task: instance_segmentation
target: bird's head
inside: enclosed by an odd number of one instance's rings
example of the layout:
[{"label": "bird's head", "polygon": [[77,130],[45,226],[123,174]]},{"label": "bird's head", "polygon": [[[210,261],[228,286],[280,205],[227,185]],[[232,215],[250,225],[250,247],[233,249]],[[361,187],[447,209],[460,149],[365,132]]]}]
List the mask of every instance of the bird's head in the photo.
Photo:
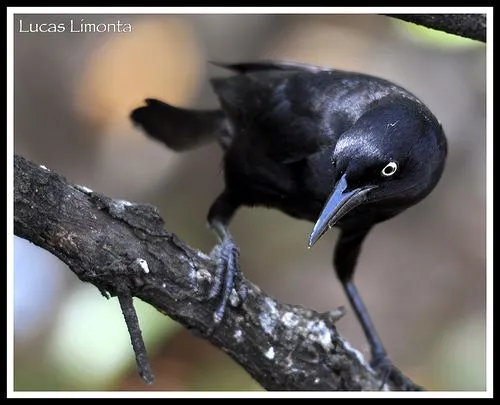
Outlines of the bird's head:
[{"label": "bird's head", "polygon": [[360,227],[367,227],[390,218],[421,200],[434,188],[441,176],[447,152],[447,144],[441,125],[428,109],[418,101],[398,96],[386,98],[374,103],[355,123],[352,127],[339,137],[331,156],[331,162],[334,167],[335,178],[332,183],[332,191],[322,210],[310,236],[309,246],[313,245],[329,228],[336,226],[353,228]]}]

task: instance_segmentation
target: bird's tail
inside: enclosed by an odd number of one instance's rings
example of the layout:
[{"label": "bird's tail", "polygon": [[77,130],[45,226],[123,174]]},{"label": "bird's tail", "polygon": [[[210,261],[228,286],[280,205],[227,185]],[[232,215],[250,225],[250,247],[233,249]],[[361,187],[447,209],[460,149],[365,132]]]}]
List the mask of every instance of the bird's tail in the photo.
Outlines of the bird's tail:
[{"label": "bird's tail", "polygon": [[224,120],[224,113],[220,110],[201,111],[179,108],[175,107],[155,99],[145,99],[146,105],[133,110],[130,117],[135,124],[141,126],[146,133],[152,137],[164,143],[171,149],[175,151],[185,151],[202,145],[217,139],[220,135]]}]

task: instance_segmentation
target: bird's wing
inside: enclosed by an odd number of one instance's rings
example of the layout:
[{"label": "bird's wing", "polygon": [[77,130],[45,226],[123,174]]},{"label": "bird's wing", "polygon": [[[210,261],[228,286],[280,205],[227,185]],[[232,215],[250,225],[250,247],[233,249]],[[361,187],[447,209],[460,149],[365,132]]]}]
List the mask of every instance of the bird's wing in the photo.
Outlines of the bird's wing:
[{"label": "bird's wing", "polygon": [[307,157],[322,150],[332,144],[347,124],[345,117],[341,111],[332,111],[326,87],[331,86],[331,79],[325,69],[310,65],[288,62],[257,62],[227,65],[223,66],[241,74],[225,78],[212,79],[212,84],[221,102],[222,107],[231,122],[233,130],[241,138],[245,139],[247,145],[256,147],[274,160],[284,162],[293,162]]}]

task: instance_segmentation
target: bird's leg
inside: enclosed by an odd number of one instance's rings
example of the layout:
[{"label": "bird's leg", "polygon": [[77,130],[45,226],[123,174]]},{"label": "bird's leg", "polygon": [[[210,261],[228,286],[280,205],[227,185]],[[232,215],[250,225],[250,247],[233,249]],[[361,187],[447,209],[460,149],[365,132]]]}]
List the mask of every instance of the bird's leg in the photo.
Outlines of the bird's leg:
[{"label": "bird's leg", "polygon": [[345,282],[341,282],[352,307],[361,325],[371,349],[372,361],[374,365],[381,363],[387,358],[387,353],[378,334],[358,291],[353,281],[352,280]]},{"label": "bird's leg", "polygon": [[362,327],[371,349],[371,366],[380,373],[382,382],[380,388],[381,390],[386,382],[390,381],[397,387],[402,390],[409,390],[413,391],[423,389],[415,384],[404,375],[390,360],[368,312],[352,279],[342,283],[352,307]]},{"label": "bird's leg", "polygon": [[212,250],[212,255],[217,264],[215,281],[209,297],[220,296],[220,301],[213,315],[214,326],[216,326],[222,321],[228,300],[231,294],[235,279],[241,273],[239,265],[239,251],[237,246],[227,228],[230,221],[238,206],[238,205],[231,200],[227,192],[223,192],[214,202],[211,207],[208,214],[208,222],[210,227],[216,234],[219,240],[218,245]]},{"label": "bird's leg", "polygon": [[388,356],[386,352],[371,319],[352,278],[360,251],[362,243],[370,229],[365,229],[361,231],[343,231],[340,236],[335,249],[334,260],[334,264],[337,275],[343,287],[352,307],[362,327],[370,346],[373,361],[379,361]]},{"label": "bird's leg", "polygon": [[390,360],[368,312],[353,281],[353,275],[362,244],[370,229],[371,228],[353,231],[342,231],[335,249],[334,260],[334,264],[337,275],[342,284],[346,294],[364,332],[371,349],[371,363],[372,367],[380,372],[382,377],[382,387],[388,379],[403,390],[417,390],[421,389],[402,374],[400,370],[392,364]]}]

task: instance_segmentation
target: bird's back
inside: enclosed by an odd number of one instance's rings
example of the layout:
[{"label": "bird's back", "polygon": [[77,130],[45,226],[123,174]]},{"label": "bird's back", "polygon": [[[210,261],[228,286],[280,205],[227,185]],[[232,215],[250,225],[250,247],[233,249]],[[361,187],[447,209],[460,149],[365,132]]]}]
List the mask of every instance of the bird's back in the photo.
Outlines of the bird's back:
[{"label": "bird's back", "polygon": [[371,103],[384,97],[389,94],[400,94],[405,97],[416,99],[410,92],[383,79],[363,74],[323,68],[300,64],[253,64],[228,65],[239,74],[225,78],[217,78],[210,80],[229,120],[236,141],[254,145],[272,159],[281,162],[289,162],[299,160],[334,144],[340,135],[354,124]]}]

